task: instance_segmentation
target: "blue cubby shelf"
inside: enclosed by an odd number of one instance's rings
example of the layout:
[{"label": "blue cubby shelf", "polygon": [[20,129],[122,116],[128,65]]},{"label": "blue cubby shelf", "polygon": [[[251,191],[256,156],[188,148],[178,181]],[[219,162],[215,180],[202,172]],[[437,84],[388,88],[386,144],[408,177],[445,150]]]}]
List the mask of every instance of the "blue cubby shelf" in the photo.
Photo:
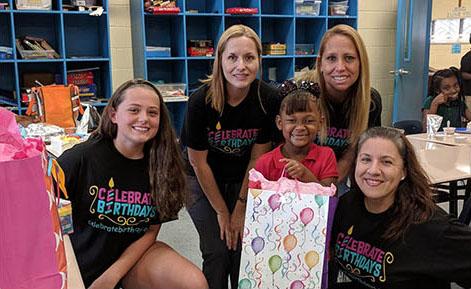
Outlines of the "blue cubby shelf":
[{"label": "blue cubby shelf", "polygon": [[[134,76],[154,81],[160,81],[172,83],[181,82],[186,84],[186,94],[190,95],[194,91],[201,85],[200,80],[206,78],[211,72],[214,57],[192,57],[188,55],[187,48],[188,40],[212,40],[215,47],[223,31],[234,24],[243,24],[252,28],[260,37],[263,43],[285,43],[287,47],[286,55],[275,56],[267,55],[262,55],[262,76],[263,80],[280,82],[293,77],[295,72],[305,67],[313,67],[318,53],[320,41],[325,31],[337,24],[347,24],[357,29],[358,7],[358,0],[348,0],[348,9],[346,15],[338,16],[329,15],[329,5],[336,1],[330,0],[322,0],[318,15],[296,15],[296,0],[176,0],[182,12],[174,15],[154,15],[144,12],[144,1],[130,0],[133,44]],[[166,103],[172,113],[174,125],[178,133],[181,126],[182,115],[184,111],[185,102]],[[171,51],[170,57],[146,57],[146,46],[170,47]],[[258,8],[258,13],[251,15],[232,15],[226,13],[226,8],[241,7]],[[296,55],[296,44],[311,44],[315,51],[307,55]]]},{"label": "blue cubby shelf", "polygon": [[[51,10],[18,10],[15,4],[15,0],[0,0],[1,3],[9,3],[9,9],[0,11],[0,46],[12,47],[13,51],[12,57],[8,59],[0,59],[0,105],[8,106],[20,114],[25,110],[25,105],[21,103],[18,97],[24,89],[23,81],[26,74],[37,73],[48,73],[53,75],[55,83],[64,85],[67,81],[67,74],[69,70],[83,70],[92,69],[94,76],[94,81],[97,86],[97,98],[110,98],[112,91],[111,82],[111,59],[110,52],[108,0],[97,0],[97,5],[104,7],[104,13],[100,16],[90,16],[88,11],[70,11],[64,10],[63,4],[70,4],[70,0],[52,0]],[[39,37],[45,39],[58,54],[59,58],[51,59],[44,58],[36,59],[23,59],[16,48],[16,39],[26,36]]]}]

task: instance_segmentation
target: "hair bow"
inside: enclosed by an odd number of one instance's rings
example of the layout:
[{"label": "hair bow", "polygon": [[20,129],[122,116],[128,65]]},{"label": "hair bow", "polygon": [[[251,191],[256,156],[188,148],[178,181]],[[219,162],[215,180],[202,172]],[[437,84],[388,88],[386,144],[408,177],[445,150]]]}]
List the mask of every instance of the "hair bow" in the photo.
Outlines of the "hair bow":
[{"label": "hair bow", "polygon": [[293,80],[285,80],[281,86],[280,92],[281,96],[285,97],[286,96],[294,91],[299,90],[304,90],[310,93],[315,97],[318,98],[320,95],[320,88],[318,84],[313,82],[303,80],[299,85]]}]

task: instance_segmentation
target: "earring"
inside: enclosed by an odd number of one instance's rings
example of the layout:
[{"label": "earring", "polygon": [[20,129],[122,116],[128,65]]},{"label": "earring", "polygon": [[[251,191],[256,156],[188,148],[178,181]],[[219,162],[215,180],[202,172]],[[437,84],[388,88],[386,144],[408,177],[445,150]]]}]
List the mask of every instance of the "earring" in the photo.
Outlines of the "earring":
[{"label": "earring", "polygon": [[405,177],[404,175],[401,179],[401,181],[405,179]]}]

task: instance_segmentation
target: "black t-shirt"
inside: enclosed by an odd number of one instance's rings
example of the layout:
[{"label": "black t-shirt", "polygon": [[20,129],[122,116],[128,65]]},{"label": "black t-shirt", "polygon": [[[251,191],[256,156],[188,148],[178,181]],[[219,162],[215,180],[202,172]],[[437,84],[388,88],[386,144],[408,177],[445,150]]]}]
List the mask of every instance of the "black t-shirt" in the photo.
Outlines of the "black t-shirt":
[{"label": "black t-shirt", "polygon": [[[349,128],[349,120],[347,116],[349,108],[347,103],[338,104],[330,103],[327,106],[329,117],[329,126],[327,130],[327,138],[325,144],[333,149],[337,160],[340,160],[350,144],[350,138],[351,132]],[[381,118],[382,106],[381,97],[378,91],[371,87],[371,101],[368,122],[368,128],[377,126],[381,126]]]},{"label": "black t-shirt", "polygon": [[[471,73],[471,51],[469,51],[461,58],[460,67],[461,65],[460,69],[462,73],[463,72]],[[467,80],[463,79],[463,85],[464,95],[470,96],[471,94],[471,80]]]},{"label": "black t-shirt", "polygon": [[335,215],[331,241],[331,262],[329,268],[329,288],[450,288],[450,281],[467,286],[471,286],[471,230],[450,217],[440,208],[436,207],[434,215],[430,220],[418,225],[411,225],[404,237],[396,241],[383,241],[381,237],[393,217],[391,209],[381,214],[374,214],[367,211],[364,205],[363,196],[360,192],[353,191],[340,198]]},{"label": "black t-shirt", "polygon": [[58,160],[65,174],[66,188],[72,205],[74,233],[70,235],[71,240],[86,288],[117,260],[127,247],[142,236],[150,225],[161,223],[160,222],[154,201],[149,190],[148,162],[145,158],[137,160],[128,159],[119,153],[114,146],[112,140],[103,139],[99,140],[89,140],[64,152]]},{"label": "black t-shirt", "polygon": [[[218,184],[226,182],[242,182],[250,158],[252,146],[256,143],[261,144],[270,142],[274,136],[275,118],[279,108],[279,98],[277,89],[257,80],[251,84],[249,92],[245,99],[235,107],[225,103],[222,115],[212,108],[210,103],[206,103],[207,86],[203,86],[190,97],[181,138],[183,145],[199,151],[208,150],[207,161],[213,173]],[[194,172],[187,160],[188,173],[194,176]],[[259,82],[260,83],[260,101],[258,93]],[[260,103],[261,99],[265,112],[264,112]]]}]

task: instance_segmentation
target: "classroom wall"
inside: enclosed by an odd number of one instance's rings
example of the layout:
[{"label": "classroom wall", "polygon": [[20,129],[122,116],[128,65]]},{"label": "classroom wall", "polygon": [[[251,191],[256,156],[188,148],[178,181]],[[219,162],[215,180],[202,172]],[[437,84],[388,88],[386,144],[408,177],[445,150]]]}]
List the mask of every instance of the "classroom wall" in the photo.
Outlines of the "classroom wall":
[{"label": "classroom wall", "polygon": [[[466,43],[461,43],[461,53],[456,54],[452,54],[452,44],[430,44],[430,57],[429,66],[433,68],[438,69],[446,68],[452,66],[460,67],[460,62],[461,58],[464,54],[470,50],[471,46]],[[457,14],[453,11],[459,6],[459,0],[433,0],[432,13],[432,20],[438,19],[449,18],[450,14]],[[471,0],[461,0],[461,7],[462,9],[466,8],[466,11],[471,13]]]},{"label": "classroom wall", "polygon": [[[397,0],[385,0],[381,1],[373,0],[359,0],[359,31],[365,42],[370,57],[371,81],[373,86],[379,91],[383,98],[383,112],[382,116],[383,124],[390,125],[392,112],[393,86],[394,81],[392,76],[388,74],[388,70],[393,70],[394,66],[395,34],[397,4]],[[129,79],[133,78],[132,51],[129,5],[129,0],[114,0],[110,2],[110,29],[113,85],[113,89],[116,89],[120,84]]]},{"label": "classroom wall", "polygon": [[364,41],[367,48],[370,64],[371,85],[377,89],[381,93],[383,106],[382,121],[382,125],[391,125],[393,101],[394,79],[389,71],[394,70],[396,22],[397,8],[397,0],[385,0],[381,1],[373,0],[359,0],[359,9],[358,30]]},{"label": "classroom wall", "polygon": [[[133,78],[132,42],[131,38],[130,9],[129,0],[111,0],[109,5],[110,15],[110,40],[112,63],[113,90],[115,90],[119,85],[128,80]],[[142,1],[140,0],[131,0],[134,1]]]}]

